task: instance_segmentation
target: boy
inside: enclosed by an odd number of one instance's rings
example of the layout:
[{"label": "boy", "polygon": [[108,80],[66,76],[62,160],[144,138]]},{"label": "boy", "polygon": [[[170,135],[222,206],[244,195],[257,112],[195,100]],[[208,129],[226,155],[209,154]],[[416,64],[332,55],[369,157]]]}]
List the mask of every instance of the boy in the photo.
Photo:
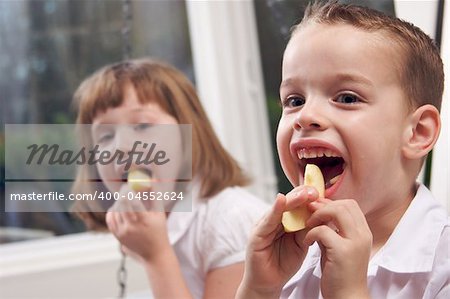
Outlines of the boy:
[{"label": "boy", "polygon": [[[280,94],[283,110],[277,134],[277,146],[283,170],[295,188],[285,196],[279,193],[272,208],[256,227],[248,247],[245,273],[238,292],[237,298],[390,298],[450,298],[449,221],[446,211],[424,186],[416,183],[416,178],[426,156],[437,140],[440,128],[439,112],[443,89],[443,67],[438,51],[428,36],[412,25],[369,9],[332,2],[316,3],[307,8],[303,20],[295,27],[284,54]],[[282,213],[304,205],[313,213],[307,222],[307,228],[294,233],[285,233],[281,224]],[[316,189],[303,186],[305,164],[317,164],[324,174],[326,189],[324,198],[319,198]]]}]

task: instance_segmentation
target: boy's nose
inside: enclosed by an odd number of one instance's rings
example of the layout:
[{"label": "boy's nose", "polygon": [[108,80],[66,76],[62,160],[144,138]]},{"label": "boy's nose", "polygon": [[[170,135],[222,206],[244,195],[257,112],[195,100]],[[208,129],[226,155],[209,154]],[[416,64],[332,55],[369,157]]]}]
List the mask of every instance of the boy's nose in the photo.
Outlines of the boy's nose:
[{"label": "boy's nose", "polygon": [[325,130],[328,125],[328,121],[325,115],[324,107],[322,107],[317,103],[311,101],[307,101],[297,114],[293,126],[294,130]]}]

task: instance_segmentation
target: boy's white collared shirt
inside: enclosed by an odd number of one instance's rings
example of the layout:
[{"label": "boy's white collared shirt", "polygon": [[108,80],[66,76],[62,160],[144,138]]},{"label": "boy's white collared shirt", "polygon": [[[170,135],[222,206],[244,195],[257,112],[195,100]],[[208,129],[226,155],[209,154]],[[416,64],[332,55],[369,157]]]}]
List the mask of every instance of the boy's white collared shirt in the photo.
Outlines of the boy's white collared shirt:
[{"label": "boy's white collared shirt", "polygon": [[[429,299],[433,298],[440,299],[450,299],[450,229],[449,218],[445,209],[431,194],[425,186],[420,185],[416,195],[388,241],[369,262],[368,273],[368,284],[371,296],[375,299],[409,299],[420,298]],[[320,279],[321,275],[320,258],[320,249],[315,243],[310,249],[302,267],[284,287],[281,298],[300,298],[305,299],[322,298],[320,291]]]}]

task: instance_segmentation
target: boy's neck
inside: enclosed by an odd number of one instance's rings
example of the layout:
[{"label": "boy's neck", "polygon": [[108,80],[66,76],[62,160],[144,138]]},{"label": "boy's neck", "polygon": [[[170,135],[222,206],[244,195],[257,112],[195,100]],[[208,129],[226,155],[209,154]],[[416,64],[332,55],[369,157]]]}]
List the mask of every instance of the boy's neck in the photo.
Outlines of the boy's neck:
[{"label": "boy's neck", "polygon": [[415,195],[417,190],[416,185],[407,192],[403,197],[402,195],[403,200],[392,200],[392,205],[385,209],[379,210],[366,216],[367,221],[373,235],[373,242],[371,256],[374,256],[379,249],[385,245],[388,240],[401,219],[408,208]]}]

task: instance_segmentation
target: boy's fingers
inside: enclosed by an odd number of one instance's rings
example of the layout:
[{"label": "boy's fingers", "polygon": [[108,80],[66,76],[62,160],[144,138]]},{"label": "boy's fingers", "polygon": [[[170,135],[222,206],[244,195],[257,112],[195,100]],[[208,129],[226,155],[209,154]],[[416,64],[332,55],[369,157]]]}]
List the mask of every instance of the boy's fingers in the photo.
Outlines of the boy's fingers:
[{"label": "boy's fingers", "polygon": [[309,201],[316,200],[318,197],[318,192],[313,188],[305,186],[300,186],[289,192],[286,196],[280,193],[278,194],[274,203],[272,207],[268,213],[263,217],[261,221],[257,226],[257,230],[256,234],[261,237],[265,237],[268,235],[279,231],[282,225],[281,224],[282,216],[285,211],[291,210]]},{"label": "boy's fingers", "polygon": [[278,193],[275,202],[270,210],[266,214],[262,219],[257,228],[257,234],[261,236],[265,236],[274,232],[280,226],[283,212],[285,211],[286,203],[286,197],[282,194]]},{"label": "boy's fingers", "polygon": [[319,198],[319,196],[318,191],[314,188],[307,186],[299,186],[290,191],[286,196],[287,201],[286,206],[286,210],[291,210],[303,205],[308,202],[315,201]]},{"label": "boy's fingers", "polygon": [[327,198],[321,197],[323,198],[318,198],[316,201],[316,202],[324,204],[328,204],[334,202],[333,200]]},{"label": "boy's fingers", "polygon": [[276,199],[271,212],[266,219],[267,221],[267,225],[273,227],[279,225],[281,222],[282,215],[285,210],[286,204],[286,196],[280,193],[278,193],[276,197]]},{"label": "boy's fingers", "polygon": [[320,244],[321,244],[327,248],[334,246],[340,242],[341,236],[335,231],[326,225],[321,225],[316,227],[315,227],[308,231],[303,241],[304,245],[311,246],[314,242],[318,242]]},{"label": "boy's fingers", "polygon": [[329,199],[325,198],[318,198],[318,199],[313,201],[308,204],[310,208],[313,212],[321,208],[322,208],[328,204],[332,203],[333,201]]},{"label": "boy's fingers", "polygon": [[[327,224],[331,223],[335,225],[341,236],[345,237],[349,237],[353,235],[362,227],[367,226],[364,215],[363,214],[356,202],[348,200],[341,200],[337,201],[331,202],[316,210],[307,221],[307,227],[315,227],[323,224]],[[311,205],[319,205],[322,203],[313,203]],[[333,231],[332,226],[331,229]]]}]

